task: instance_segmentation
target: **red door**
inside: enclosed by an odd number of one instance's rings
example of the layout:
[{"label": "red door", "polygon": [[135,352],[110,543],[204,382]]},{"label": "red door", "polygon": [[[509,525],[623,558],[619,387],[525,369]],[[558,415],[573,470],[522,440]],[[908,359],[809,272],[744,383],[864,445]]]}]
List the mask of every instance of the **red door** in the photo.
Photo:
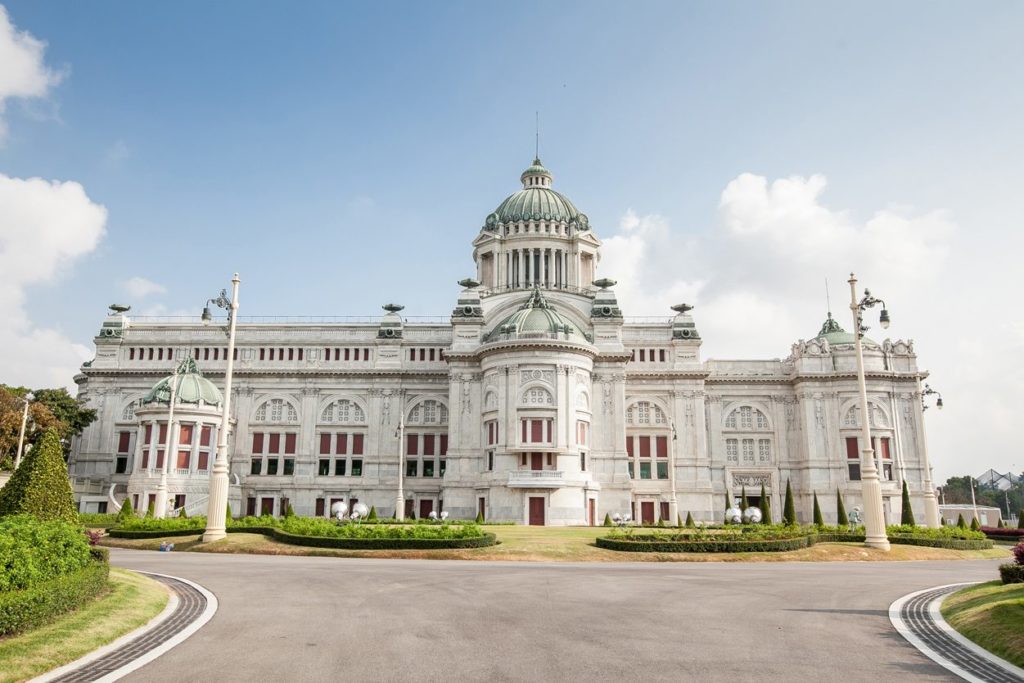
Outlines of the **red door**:
[{"label": "red door", "polygon": [[428,519],[430,514],[433,509],[433,501],[428,499],[421,499],[419,502],[419,519]]},{"label": "red door", "polygon": [[543,470],[543,453],[531,453],[531,470]]},{"label": "red door", "polygon": [[529,524],[542,526],[545,525],[545,517],[544,513],[545,501],[543,497],[529,497]]},{"label": "red door", "polygon": [[644,524],[654,524],[655,520],[654,513],[654,501],[641,501],[641,522]]},{"label": "red door", "polygon": [[247,498],[246,511],[246,516],[256,516],[256,498],[254,497]]},{"label": "red door", "polygon": [[485,518],[485,511],[486,499],[481,497],[482,498],[478,498],[478,514],[481,518]]},{"label": "red door", "polygon": [[415,509],[415,501],[412,499],[406,499],[404,503],[404,515],[406,519],[412,519],[414,515]]},{"label": "red door", "polygon": [[265,497],[261,499],[261,515],[273,515],[274,501],[273,497]]},{"label": "red door", "polygon": [[588,499],[588,520],[590,526],[595,526],[596,522],[596,503],[595,499]]}]

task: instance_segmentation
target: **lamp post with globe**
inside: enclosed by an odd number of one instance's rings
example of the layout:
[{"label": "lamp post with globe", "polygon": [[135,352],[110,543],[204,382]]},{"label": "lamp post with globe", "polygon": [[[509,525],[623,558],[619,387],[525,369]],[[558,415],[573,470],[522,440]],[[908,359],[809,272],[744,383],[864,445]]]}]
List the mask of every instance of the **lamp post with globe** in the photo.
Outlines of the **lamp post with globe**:
[{"label": "lamp post with globe", "polygon": [[921,397],[922,439],[922,447],[924,478],[923,482],[925,502],[925,523],[928,528],[939,528],[941,524],[938,502],[932,480],[932,473],[927,446],[927,439],[924,431],[923,418],[924,412],[930,407],[925,400],[934,394],[937,398],[935,405],[940,411],[943,407],[943,400],[940,392],[933,389],[926,383],[922,390],[920,376],[917,380],[917,389]]},{"label": "lamp post with globe", "polygon": [[13,471],[16,471],[20,464],[22,458],[25,432],[27,423],[30,404],[34,397],[30,391],[22,399],[24,405],[19,434],[18,445],[14,462]]}]

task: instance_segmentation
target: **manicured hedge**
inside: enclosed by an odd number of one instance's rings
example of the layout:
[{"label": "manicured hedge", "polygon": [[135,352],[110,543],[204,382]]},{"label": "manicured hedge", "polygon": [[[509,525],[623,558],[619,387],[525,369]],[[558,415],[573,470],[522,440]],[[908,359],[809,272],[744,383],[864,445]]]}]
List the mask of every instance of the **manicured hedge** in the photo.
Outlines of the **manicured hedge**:
[{"label": "manicured hedge", "polygon": [[1024,583],[1024,565],[1014,564],[1002,564],[999,568],[1000,576],[1003,584],[1018,583]]},{"label": "manicured hedge", "polygon": [[80,513],[78,517],[81,524],[87,528],[110,528],[116,526],[118,522],[117,514],[99,513]]},{"label": "manicured hedge", "polygon": [[481,536],[457,538],[352,538],[298,535],[286,532],[276,528],[271,530],[270,535],[277,540],[290,544],[311,547],[370,550],[413,549],[447,549],[490,547],[496,543],[496,535],[487,532]]},{"label": "manicured hedge", "polygon": [[1014,542],[1024,539],[1024,528],[1012,528],[1008,527],[1004,528],[986,527],[982,527],[981,530],[989,539]]},{"label": "manicured hedge", "polygon": [[865,542],[866,536],[862,533],[818,533],[816,536],[816,543],[849,542]]},{"label": "manicured hedge", "polygon": [[170,537],[195,536],[205,533],[205,527],[201,528],[154,530],[144,530],[122,529],[116,528],[107,530],[108,535],[113,538],[136,539],[152,539]]},{"label": "manicured hedge", "polygon": [[108,582],[109,566],[106,562],[93,560],[80,569],[34,585],[28,588],[0,593],[0,636],[8,635],[45,624],[61,614],[75,609],[105,590]]},{"label": "manicured hedge", "polygon": [[986,539],[968,539],[934,538],[915,536],[889,535],[890,543],[895,544],[919,546],[961,550],[980,550],[993,548],[993,541]]},{"label": "manicured hedge", "polygon": [[736,552],[774,552],[795,550],[813,545],[813,534],[781,539],[742,540],[732,539],[716,540],[712,534],[695,540],[677,541],[663,540],[665,536],[651,535],[633,535],[618,537],[600,537],[596,539],[597,546],[613,550],[632,552],[721,552],[725,553]]},{"label": "manicured hedge", "polygon": [[0,592],[26,589],[49,581],[61,575],[75,572],[86,566],[90,559],[89,544],[80,526],[59,520],[42,521],[31,515],[0,516]]}]

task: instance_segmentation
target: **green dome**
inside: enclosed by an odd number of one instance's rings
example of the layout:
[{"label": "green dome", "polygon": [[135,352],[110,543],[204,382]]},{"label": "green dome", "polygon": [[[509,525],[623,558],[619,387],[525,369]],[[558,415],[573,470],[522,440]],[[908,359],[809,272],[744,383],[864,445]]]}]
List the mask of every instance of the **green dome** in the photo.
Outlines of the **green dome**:
[{"label": "green dome", "polygon": [[[846,332],[832,316],[831,312],[828,312],[827,318],[815,339],[828,341],[829,345],[852,345],[856,343],[856,339],[854,334],[850,332]],[[868,344],[874,344],[873,340],[863,337],[861,343]]]},{"label": "green dome", "polygon": [[[223,400],[222,394],[217,387],[200,372],[193,359],[189,357],[178,366],[177,377],[176,404],[195,404],[220,405]],[[142,400],[142,404],[159,403],[170,403],[171,384],[175,378],[175,374],[159,380]]]},{"label": "green dome", "polygon": [[589,230],[589,218],[579,211],[570,200],[563,195],[551,189],[552,174],[541,164],[540,159],[535,159],[533,164],[522,173],[523,189],[507,197],[486,220],[485,229],[493,230],[501,223],[537,220],[564,222],[573,226],[578,230]]},{"label": "green dome", "polygon": [[535,338],[549,338],[563,336],[567,339],[578,334],[576,329],[551,307],[541,294],[539,289],[535,289],[526,303],[515,312],[496,325],[488,337],[488,341],[500,335],[524,339]]}]

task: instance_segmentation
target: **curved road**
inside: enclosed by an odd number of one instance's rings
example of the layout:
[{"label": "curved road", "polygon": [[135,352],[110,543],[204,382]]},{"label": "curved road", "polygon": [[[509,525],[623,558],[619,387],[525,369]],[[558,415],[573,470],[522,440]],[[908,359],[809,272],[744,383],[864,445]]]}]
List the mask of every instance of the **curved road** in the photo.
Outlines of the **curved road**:
[{"label": "curved road", "polygon": [[355,559],[147,552],[111,549],[112,562],[120,566],[170,574],[194,580],[215,593],[221,605],[213,619],[187,641],[124,679],[134,681],[220,680],[225,681],[278,680],[299,681],[628,680],[818,680],[837,675],[846,680],[958,680],[918,652],[890,627],[887,609],[893,600],[912,591],[940,584],[994,579],[999,561],[818,563],[534,563]]}]

